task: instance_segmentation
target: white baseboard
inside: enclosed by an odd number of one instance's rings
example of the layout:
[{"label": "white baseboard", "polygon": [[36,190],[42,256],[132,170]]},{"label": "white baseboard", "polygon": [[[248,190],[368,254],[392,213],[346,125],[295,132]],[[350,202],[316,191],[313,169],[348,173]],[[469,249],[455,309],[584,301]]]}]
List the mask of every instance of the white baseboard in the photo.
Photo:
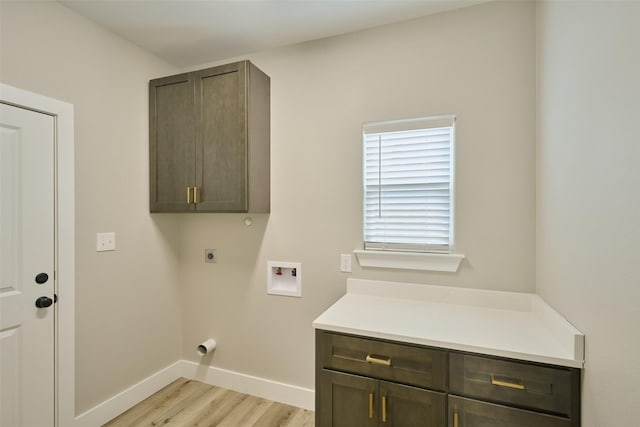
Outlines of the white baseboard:
[{"label": "white baseboard", "polygon": [[183,377],[243,393],[311,410],[315,409],[315,395],[313,390],[210,366],[202,365],[184,360],[180,360],[155,373],[143,380],[79,415],[75,419],[75,427],[94,427],[102,425],[153,394],[178,378]]},{"label": "white baseboard", "polygon": [[183,377],[203,382],[208,384],[275,401],[310,410],[314,410],[315,406],[315,394],[314,390],[266,379],[210,366],[202,365],[190,361],[182,360],[181,362]]},{"label": "white baseboard", "polygon": [[94,427],[102,425],[153,394],[168,384],[181,377],[182,373],[181,366],[182,361],[178,361],[174,363],[121,392],[79,415],[75,419],[75,427]]}]

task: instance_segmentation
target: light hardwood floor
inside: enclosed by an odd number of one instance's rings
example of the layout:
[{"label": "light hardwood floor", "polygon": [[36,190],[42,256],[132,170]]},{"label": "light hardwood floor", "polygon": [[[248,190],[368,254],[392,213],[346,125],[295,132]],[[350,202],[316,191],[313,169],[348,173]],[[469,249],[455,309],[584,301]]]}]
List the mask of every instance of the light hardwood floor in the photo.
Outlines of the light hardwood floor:
[{"label": "light hardwood floor", "polygon": [[173,426],[226,427],[314,427],[314,412],[209,385],[196,381],[180,378],[132,408],[107,423],[103,427]]}]

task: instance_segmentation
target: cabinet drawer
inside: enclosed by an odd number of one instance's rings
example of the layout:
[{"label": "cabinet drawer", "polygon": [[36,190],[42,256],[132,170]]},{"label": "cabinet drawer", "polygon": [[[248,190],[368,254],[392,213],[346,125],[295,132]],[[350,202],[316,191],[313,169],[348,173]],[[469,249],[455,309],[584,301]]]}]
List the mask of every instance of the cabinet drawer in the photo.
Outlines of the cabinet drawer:
[{"label": "cabinet drawer", "polygon": [[457,353],[450,353],[449,373],[450,389],[452,393],[489,400],[495,402],[517,405],[523,407],[541,410],[556,414],[571,416],[571,386],[572,378],[571,371],[567,369],[546,367],[525,363]]},{"label": "cabinet drawer", "polygon": [[442,390],[446,388],[446,352],[427,348],[372,339],[322,332],[321,367],[340,371],[359,374],[370,377],[389,380],[406,384]]},{"label": "cabinet drawer", "polygon": [[537,413],[525,410],[508,407],[454,396],[449,396],[449,404],[448,427],[485,427],[489,426],[494,427],[571,427],[572,423],[569,419],[555,416]]}]

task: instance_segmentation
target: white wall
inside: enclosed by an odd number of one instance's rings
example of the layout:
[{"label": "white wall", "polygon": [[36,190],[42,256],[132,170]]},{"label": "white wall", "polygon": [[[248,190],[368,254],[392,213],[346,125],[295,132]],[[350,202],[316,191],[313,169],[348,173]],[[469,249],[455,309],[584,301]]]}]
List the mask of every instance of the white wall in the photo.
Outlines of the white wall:
[{"label": "white wall", "polygon": [[[179,71],[55,3],[1,2],[1,79],[5,83],[73,103],[76,111],[77,291],[77,409],[79,413],[181,357],[196,361],[194,346],[208,335],[217,339],[220,347],[204,363],[313,389],[314,346],[312,320],[344,293],[347,274],[339,273],[339,255],[361,246],[361,122],[449,113],[457,114],[456,248],[467,257],[457,274],[361,270],[354,261],[354,277],[531,292],[535,285],[535,167],[535,8],[532,2],[496,2],[403,23],[252,55],[251,59],[272,77],[272,214],[255,216],[251,228],[243,224],[244,214],[148,215],[147,80]],[[266,296],[266,260],[298,261],[303,263],[303,298]],[[117,251],[110,253],[95,253],[95,232],[116,231]],[[218,264],[204,264],[204,248],[218,249]]]},{"label": "white wall", "polygon": [[[344,293],[347,274],[339,272],[339,256],[361,246],[361,124],[365,121],[457,113],[456,248],[467,257],[457,274],[360,269],[354,259],[354,277],[517,291],[535,290],[535,205],[535,4],[528,2],[496,2],[394,25],[256,54],[249,58],[271,77],[272,104],[272,214],[255,216],[251,228],[243,224],[244,215],[183,215],[180,267],[183,308],[183,357],[196,362],[195,345],[209,335],[220,344],[213,357],[204,361],[216,366],[313,389],[314,351],[313,319]],[[266,296],[266,260],[302,262],[303,298]],[[218,249],[218,264],[204,264],[204,248]]]},{"label": "white wall", "polygon": [[[242,224],[243,215],[148,215],[147,80],[178,71],[55,3],[0,2],[0,81],[75,104],[76,115],[77,289],[77,413],[85,410],[182,356],[195,361],[193,345],[206,336],[215,336],[220,344],[209,364],[313,388],[313,334],[310,321],[343,293],[346,275],[338,271],[339,255],[360,246],[360,125],[363,121],[446,113],[458,114],[457,248],[468,257],[457,275],[359,269],[355,263],[353,276],[518,291],[536,290],[588,336],[583,399],[584,427],[624,425],[636,402],[636,386],[640,381],[640,341],[635,327],[640,323],[638,275],[634,257],[640,250],[639,151],[636,123],[640,112],[639,3],[625,2],[556,2],[539,4],[537,31],[538,103],[535,127],[535,26],[533,4],[497,2],[404,23],[253,55],[251,59],[272,77],[272,214],[255,216],[252,228]],[[265,264],[268,259],[303,262],[303,299],[265,296]],[[117,252],[95,254],[95,232],[117,231]],[[205,247],[219,249],[219,264],[202,263]],[[538,140],[534,180],[534,131]]]},{"label": "white wall", "polygon": [[[175,69],[157,58],[87,21],[55,2],[2,2],[0,6],[0,79],[4,83],[71,103],[75,105],[76,177],[76,412],[82,412],[179,358],[180,324],[179,290],[176,286],[178,231],[172,217],[151,217],[148,212],[148,119],[147,82],[151,78],[174,73]],[[95,232],[116,231],[116,252],[95,253]]]},{"label": "white wall", "polygon": [[638,389],[640,382],[640,308],[640,277],[636,260],[640,251],[640,133],[637,128],[640,110],[640,2],[544,2],[538,6],[538,38],[537,253],[537,291],[586,335],[586,357],[583,388],[583,427],[619,426],[637,423]]}]

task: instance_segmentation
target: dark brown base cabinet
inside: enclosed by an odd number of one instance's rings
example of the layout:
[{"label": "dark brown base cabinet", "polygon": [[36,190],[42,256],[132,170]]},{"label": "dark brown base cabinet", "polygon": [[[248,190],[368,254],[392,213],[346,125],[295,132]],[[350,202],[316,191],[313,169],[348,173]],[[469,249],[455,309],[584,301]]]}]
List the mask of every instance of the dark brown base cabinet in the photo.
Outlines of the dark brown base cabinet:
[{"label": "dark brown base cabinet", "polygon": [[316,427],[367,427],[372,426],[425,427],[580,427],[580,369],[561,367],[382,340],[318,330],[316,334]]}]

